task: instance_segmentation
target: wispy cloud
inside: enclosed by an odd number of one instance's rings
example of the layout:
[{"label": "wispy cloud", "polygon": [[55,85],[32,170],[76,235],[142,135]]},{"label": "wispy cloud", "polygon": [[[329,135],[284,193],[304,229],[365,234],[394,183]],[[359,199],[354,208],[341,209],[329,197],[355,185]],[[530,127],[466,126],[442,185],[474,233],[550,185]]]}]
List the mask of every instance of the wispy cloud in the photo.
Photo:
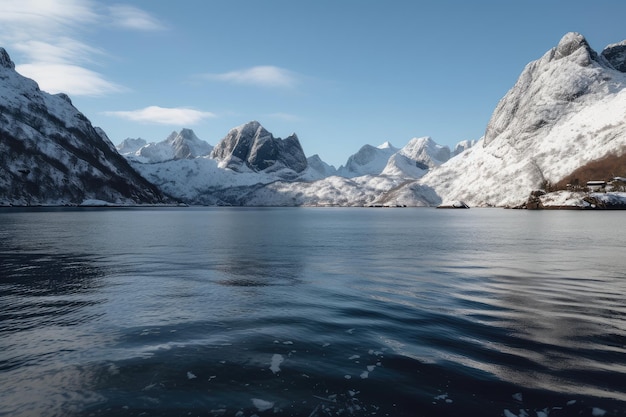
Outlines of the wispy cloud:
[{"label": "wispy cloud", "polygon": [[155,30],[164,27],[159,21],[147,13],[133,6],[118,5],[107,7],[102,7],[92,0],[65,0],[61,1],[39,0],[0,0],[0,45],[5,46],[11,55],[16,51],[20,56],[12,58],[19,64],[15,67],[20,73],[36,80],[42,89],[51,92],[64,92],[71,95],[100,96],[129,90],[106,78],[104,74],[92,68],[107,52],[89,45],[80,40],[85,32],[96,27],[105,27],[112,24],[135,30]]},{"label": "wispy cloud", "polygon": [[[93,2],[89,0],[69,0],[61,1],[35,0],[1,0],[0,5],[0,23],[9,26],[14,35],[19,37],[35,29],[45,31],[42,35],[48,35],[52,32],[58,32],[62,29],[80,24],[91,24],[99,18],[95,10]],[[4,28],[3,32],[10,28]]]},{"label": "wispy cloud", "polygon": [[214,113],[187,108],[167,108],[156,106],[150,106],[145,108],[131,111],[109,111],[104,113],[105,115],[117,117],[137,122],[171,125],[187,126],[196,124],[205,119],[217,117]]},{"label": "wispy cloud", "polygon": [[286,69],[274,66],[256,66],[250,68],[215,74],[213,73],[204,74],[203,77],[210,80],[230,82],[238,84],[266,87],[293,88],[297,83],[298,78],[296,74]]},{"label": "wispy cloud", "polygon": [[132,6],[119,4],[108,7],[114,25],[125,28],[130,29],[144,31],[157,31],[165,29],[165,25],[153,16],[142,10]]},{"label": "wispy cloud", "polygon": [[39,63],[17,65],[16,70],[21,74],[32,79],[36,80],[41,89],[50,93],[57,93],[61,92],[69,94],[71,96],[90,96],[95,97],[113,93],[117,93],[127,91],[127,88],[113,82],[107,80],[100,74],[80,66],[65,64],[50,64],[38,62]]}]

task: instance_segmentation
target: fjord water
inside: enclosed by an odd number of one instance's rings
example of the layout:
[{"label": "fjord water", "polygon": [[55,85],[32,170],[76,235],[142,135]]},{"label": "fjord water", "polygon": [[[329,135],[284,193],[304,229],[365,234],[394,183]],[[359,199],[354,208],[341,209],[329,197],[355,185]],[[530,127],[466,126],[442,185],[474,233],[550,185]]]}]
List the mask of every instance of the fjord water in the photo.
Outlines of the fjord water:
[{"label": "fjord water", "polygon": [[156,209],[7,209],[0,212],[0,416],[250,416],[254,415],[303,416],[514,416],[626,415],[626,212],[398,209],[230,208],[164,208]]}]

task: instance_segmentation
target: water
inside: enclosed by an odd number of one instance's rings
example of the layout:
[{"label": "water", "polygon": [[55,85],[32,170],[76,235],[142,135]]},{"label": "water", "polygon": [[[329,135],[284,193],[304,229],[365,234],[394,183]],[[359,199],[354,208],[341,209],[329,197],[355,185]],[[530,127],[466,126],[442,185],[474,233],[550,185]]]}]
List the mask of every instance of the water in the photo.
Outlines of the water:
[{"label": "water", "polygon": [[261,209],[184,208],[178,209],[49,209],[0,211],[0,416],[386,416],[626,416],[626,232],[626,212],[397,209]]}]

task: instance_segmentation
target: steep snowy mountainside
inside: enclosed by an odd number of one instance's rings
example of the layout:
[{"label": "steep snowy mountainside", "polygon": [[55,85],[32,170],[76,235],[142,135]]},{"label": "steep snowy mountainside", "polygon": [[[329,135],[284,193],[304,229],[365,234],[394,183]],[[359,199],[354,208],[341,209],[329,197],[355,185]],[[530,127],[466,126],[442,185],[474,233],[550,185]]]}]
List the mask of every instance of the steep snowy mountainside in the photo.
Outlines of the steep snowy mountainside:
[{"label": "steep snowy mountainside", "polygon": [[457,143],[451,153],[451,157],[457,156],[466,150],[469,149],[475,145],[478,141],[479,140],[465,140]]},{"label": "steep snowy mountainside", "polygon": [[147,140],[140,138],[125,138],[120,144],[116,146],[116,148],[120,154],[125,155],[130,155],[134,154],[138,151],[143,147],[147,145]]},{"label": "steep snowy mountainside", "polygon": [[285,170],[291,171],[295,174],[302,172],[307,168],[307,160],[297,136],[293,134],[284,139],[276,138],[255,120],[232,129],[228,133],[215,147],[211,153],[211,157],[219,161],[220,167],[241,171],[251,170],[255,172],[277,172],[282,171],[286,174]]},{"label": "steep snowy mountainside", "polygon": [[[162,162],[174,159],[191,159],[196,157],[209,155],[213,149],[210,144],[198,138],[194,132],[190,129],[185,128],[178,132],[174,131],[164,140],[160,142],[145,143],[144,139],[126,139],[118,146],[118,150],[124,155],[135,160],[146,163],[155,163]],[[143,142],[143,145],[137,146]]]},{"label": "steep snowy mountainside", "polygon": [[200,140],[191,129],[182,129],[179,133],[173,132],[166,140],[166,142],[170,142],[174,153],[174,159],[189,159],[201,156],[209,155],[213,149],[213,146],[204,141]]},{"label": "steep snowy mountainside", "polygon": [[401,149],[390,157],[386,165],[380,174],[413,178],[420,178],[430,169],[440,165],[449,159],[451,153],[449,147],[440,145],[429,137],[412,138],[402,149]]},{"label": "steep snowy mountainside", "polygon": [[626,124],[623,119],[626,112],[626,74],[614,69],[607,59],[593,51],[583,36],[576,33],[567,33],[558,45],[536,61],[528,64],[513,87],[498,104],[487,127],[485,137],[473,147],[423,177],[419,183],[431,187],[446,201],[463,200],[472,205],[516,205],[525,200],[532,190],[540,187],[547,181],[555,183],[582,165],[611,153],[620,155],[626,152]]},{"label": "steep snowy mountainside", "polygon": [[337,170],[333,165],[329,165],[320,158],[319,155],[316,154],[307,158],[307,162],[308,168],[318,174],[318,178],[323,178],[335,175],[337,174]]},{"label": "steep snowy mountainside", "polygon": [[161,192],[137,173],[118,152],[102,130],[93,127],[87,118],[73,106],[69,97],[64,94],[51,95],[41,91],[35,82],[18,74],[6,50],[0,49],[0,205],[49,205],[80,204],[86,200],[99,200],[119,204],[161,203],[166,199]]},{"label": "steep snowy mountainside", "polygon": [[337,175],[350,178],[366,175],[378,175],[383,171],[390,157],[400,150],[392,146],[388,141],[377,147],[367,144],[361,147],[358,152],[350,156],[347,161],[345,166],[342,165],[337,171]]}]

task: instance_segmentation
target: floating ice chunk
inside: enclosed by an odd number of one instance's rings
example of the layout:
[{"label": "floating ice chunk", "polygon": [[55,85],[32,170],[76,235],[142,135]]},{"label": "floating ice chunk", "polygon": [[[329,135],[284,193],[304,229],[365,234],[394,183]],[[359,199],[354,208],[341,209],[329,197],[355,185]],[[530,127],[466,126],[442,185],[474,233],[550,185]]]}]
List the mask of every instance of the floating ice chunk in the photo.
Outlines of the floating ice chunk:
[{"label": "floating ice chunk", "polygon": [[369,372],[368,371],[364,371],[360,374],[360,378],[363,379],[367,379],[369,375]]},{"label": "floating ice chunk", "polygon": [[355,330],[354,328],[351,328],[345,331],[349,334],[353,334]]},{"label": "floating ice chunk", "polygon": [[348,358],[350,360],[358,359],[361,357],[358,355],[353,355]]},{"label": "floating ice chunk", "polygon": [[574,405],[576,402],[576,400],[571,400],[566,403],[568,406]]},{"label": "floating ice chunk", "polygon": [[275,374],[279,372],[280,372],[280,364],[284,361],[284,357],[282,355],[278,354],[274,354],[272,357],[270,367],[269,369]]},{"label": "floating ice chunk", "polygon": [[592,410],[592,415],[598,417],[604,416],[606,414],[606,410],[600,409],[602,408],[593,407]]},{"label": "floating ice chunk", "polygon": [[375,369],[375,366],[373,365],[368,365],[367,368],[368,371],[371,372]]},{"label": "floating ice chunk", "polygon": [[522,393],[516,393],[512,395],[512,398],[516,400],[517,401],[522,402],[523,400],[523,398]]},{"label": "floating ice chunk", "polygon": [[330,346],[330,343],[325,343],[321,346],[323,347],[327,347]]},{"label": "floating ice chunk", "polygon": [[503,409],[505,410],[503,412],[505,417],[518,417],[518,416],[507,409]]},{"label": "floating ice chunk", "polygon": [[274,404],[273,402],[268,401],[261,399],[254,398],[251,400],[253,404],[258,410],[262,412],[270,409],[273,408]]},{"label": "floating ice chunk", "polygon": [[350,378],[351,380],[351,376],[349,375],[344,375],[344,378],[349,380]]},{"label": "floating ice chunk", "polygon": [[196,377],[196,375],[191,372],[188,371],[187,373],[187,377],[189,380],[197,378]]},{"label": "floating ice chunk", "polygon": [[284,341],[283,344],[286,345],[292,345],[295,344],[291,341]]}]

